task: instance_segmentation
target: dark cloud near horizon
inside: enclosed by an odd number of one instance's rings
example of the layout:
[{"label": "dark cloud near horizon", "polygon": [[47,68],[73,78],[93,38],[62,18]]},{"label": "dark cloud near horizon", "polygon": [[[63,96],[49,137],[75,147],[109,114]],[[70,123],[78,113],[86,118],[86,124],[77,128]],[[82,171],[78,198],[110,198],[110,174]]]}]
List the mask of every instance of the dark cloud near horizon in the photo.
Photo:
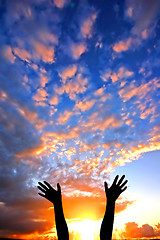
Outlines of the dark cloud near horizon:
[{"label": "dark cloud near horizon", "polygon": [[125,230],[121,235],[122,237],[127,238],[152,238],[159,237],[160,235],[160,231],[159,224],[154,226],[154,228],[148,224],[143,224],[140,228],[137,223],[133,222],[129,222],[125,224]]}]

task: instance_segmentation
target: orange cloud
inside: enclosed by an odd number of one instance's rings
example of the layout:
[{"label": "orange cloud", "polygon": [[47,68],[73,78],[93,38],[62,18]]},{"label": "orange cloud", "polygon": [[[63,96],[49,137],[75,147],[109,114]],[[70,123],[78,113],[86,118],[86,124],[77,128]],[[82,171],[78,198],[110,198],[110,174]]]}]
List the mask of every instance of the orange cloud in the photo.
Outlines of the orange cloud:
[{"label": "orange cloud", "polygon": [[122,120],[119,119],[113,116],[114,117],[107,117],[96,125],[95,128],[95,129],[99,129],[104,131],[106,128],[114,128],[119,127],[123,124]]},{"label": "orange cloud", "polygon": [[123,51],[127,51],[131,46],[132,42],[132,38],[127,38],[129,39],[122,41],[124,40],[117,42],[119,43],[115,43],[113,46],[113,50],[118,53]]},{"label": "orange cloud", "polygon": [[14,62],[16,58],[16,57],[13,55],[12,50],[10,46],[6,46],[4,50],[4,54],[5,58],[11,62],[11,63],[15,63]]},{"label": "orange cloud", "polygon": [[148,36],[147,29],[144,29],[141,34],[143,39],[146,39]]},{"label": "orange cloud", "polygon": [[83,126],[90,129],[90,131],[98,130],[98,129],[103,131],[108,128],[111,129],[109,128],[113,128],[120,127],[123,123],[124,122],[120,119],[119,119],[115,116],[108,116],[104,118],[99,118],[98,119],[97,114],[93,114],[90,118],[90,121],[86,122]]},{"label": "orange cloud", "polygon": [[13,50],[15,55],[16,55],[24,61],[29,62],[30,62],[31,56],[31,54],[27,51],[25,49],[21,49],[17,47],[18,48],[14,48]]},{"label": "orange cloud", "polygon": [[134,146],[133,146],[128,150],[124,148],[123,147],[120,151],[116,152],[116,156],[117,156],[116,160],[112,163],[111,164],[113,167],[118,166],[123,166],[125,162],[130,162],[139,158],[143,153],[148,152],[159,150],[160,150],[160,143],[159,138],[157,139],[156,137],[148,140],[148,144],[141,144]]},{"label": "orange cloud", "polygon": [[57,8],[63,8],[66,2],[66,0],[54,0],[54,3]]},{"label": "orange cloud", "polygon": [[71,46],[70,46],[73,58],[77,60],[87,49],[86,45],[83,43],[72,43]]},{"label": "orange cloud", "polygon": [[95,102],[95,100],[91,100],[87,101],[82,101],[84,102],[81,101],[77,103],[76,102],[75,109],[79,109],[83,112],[87,110],[91,109]]},{"label": "orange cloud", "polygon": [[48,81],[48,77],[45,75],[41,75],[41,84],[42,88],[45,87],[45,86]]},{"label": "orange cloud", "polygon": [[118,80],[122,79],[123,78],[127,78],[133,75],[133,72],[128,70],[123,67],[120,67],[117,72],[118,73],[112,73],[110,74],[110,78],[111,78],[113,83],[117,81]]},{"label": "orange cloud", "polygon": [[35,42],[34,40],[33,44],[35,48],[36,52],[34,53],[36,58],[41,59],[45,62],[48,63],[53,63],[54,61],[54,48],[51,46],[47,46],[44,44],[39,42]]},{"label": "orange cloud", "polygon": [[140,118],[143,119],[147,118],[150,114],[151,114],[151,115],[155,113],[156,110],[155,107],[151,107],[153,108],[149,108],[145,110],[145,111],[141,113]]},{"label": "orange cloud", "polygon": [[41,88],[40,88],[38,89],[37,90],[37,91],[35,95],[33,97],[34,100],[41,103],[42,101],[42,104],[45,100],[46,102],[46,98],[48,95],[45,89]]},{"label": "orange cloud", "polygon": [[124,103],[125,102],[132,98],[132,97],[137,96],[138,96],[140,100],[141,99],[145,98],[146,95],[151,92],[157,89],[160,85],[159,80],[155,78],[153,79],[148,82],[137,87],[132,83],[129,85],[120,90],[119,93],[120,97],[123,98]]},{"label": "orange cloud", "polygon": [[58,96],[54,96],[47,101],[52,105],[57,105],[59,101]]},{"label": "orange cloud", "polygon": [[133,222],[129,222],[125,224],[125,231],[121,234],[123,238],[150,238],[159,237],[160,235],[160,230],[159,225],[156,225],[154,228],[148,224],[145,224],[140,227],[139,227],[137,223]]},{"label": "orange cloud", "polygon": [[73,78],[71,77],[75,76],[77,70],[77,66],[74,64],[66,68],[60,73],[59,74],[62,79],[63,83],[65,83],[67,78]]},{"label": "orange cloud", "polygon": [[64,124],[69,121],[69,120],[71,117],[73,113],[69,111],[68,112],[67,110],[63,112],[63,115],[62,113],[58,119],[57,118],[58,124],[64,125],[62,124]]},{"label": "orange cloud", "polygon": [[93,14],[83,21],[82,25],[81,26],[81,32],[83,37],[86,38],[88,37],[89,38],[93,37],[92,36],[92,28],[95,21],[97,17],[97,14],[95,13]]},{"label": "orange cloud", "polygon": [[94,94],[97,98],[97,96],[102,96],[104,92],[104,88],[102,88],[104,87],[100,88],[94,92]]},{"label": "orange cloud", "polygon": [[[155,1],[147,0],[147,3],[145,0],[139,1],[135,0],[135,1],[128,0],[126,3],[127,9],[127,13],[128,17],[133,18],[131,19],[135,22],[134,23],[132,30],[132,33],[135,35],[141,35],[142,32],[146,29],[151,34],[155,28],[157,22],[159,18],[158,10],[160,6],[160,2],[159,1]],[[146,34],[145,35],[146,37]]]},{"label": "orange cloud", "polygon": [[29,110],[25,108],[23,108],[19,106],[17,106],[17,108],[22,115],[31,123],[33,124],[36,129],[40,129],[46,125],[47,124],[46,121],[42,120],[43,119],[38,118],[38,114],[35,112]]},{"label": "orange cloud", "polygon": [[[41,154],[46,148],[45,144],[42,142],[40,143],[36,146],[28,148],[22,151],[17,153],[16,156],[16,157],[21,158],[27,158],[28,156],[32,156],[33,154],[33,156]],[[33,165],[33,162],[32,163]]]},{"label": "orange cloud", "polygon": [[49,44],[47,43],[52,44],[56,44],[58,43],[58,39],[56,35],[52,33],[51,33],[45,29],[40,29],[39,31],[38,29],[38,34],[39,40],[46,44]]},{"label": "orange cloud", "polygon": [[79,72],[75,78],[70,80],[71,81],[67,81],[64,85],[63,83],[62,87],[56,87],[55,91],[60,95],[62,95],[65,91],[68,94],[71,99],[75,99],[77,94],[82,93],[84,93],[86,91],[87,87],[86,88],[88,81],[88,79],[87,78],[83,78],[82,74],[80,73]]}]

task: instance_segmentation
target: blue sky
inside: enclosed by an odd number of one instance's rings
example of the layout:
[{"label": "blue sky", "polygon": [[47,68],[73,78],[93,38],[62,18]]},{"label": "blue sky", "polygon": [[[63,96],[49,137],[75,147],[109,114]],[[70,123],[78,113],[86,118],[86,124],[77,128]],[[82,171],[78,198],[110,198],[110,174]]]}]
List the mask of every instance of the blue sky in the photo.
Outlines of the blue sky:
[{"label": "blue sky", "polygon": [[[51,229],[50,216],[45,214],[45,204],[40,219],[38,205],[42,206],[43,201],[37,198],[36,185],[39,180],[47,180],[55,186],[58,181],[64,188],[64,193],[68,207],[71,204],[67,194],[71,192],[79,205],[81,198],[87,198],[87,203],[94,202],[94,197],[100,196],[100,202],[104,202],[103,187],[104,180],[111,181],[116,174],[126,174],[130,184],[128,195],[123,202],[124,206],[117,211],[134,207],[134,203],[129,190],[137,188],[137,198],[150,195],[159,199],[159,192],[157,192],[159,178],[160,122],[159,108],[160,102],[160,72],[159,68],[160,60],[160,0],[128,0],[124,1],[110,0],[93,1],[85,0],[74,1],[66,0],[26,0],[22,1],[18,0],[10,1],[0,1],[0,19],[1,23],[0,36],[0,145],[1,152],[0,181],[1,194],[0,207],[9,224],[2,224],[1,236],[7,236],[31,234],[36,231],[40,234]],[[150,236],[160,236],[154,225],[159,223],[155,211],[155,219],[146,219],[143,223],[148,223],[154,228]],[[100,212],[103,216],[102,208],[97,207],[97,218],[100,219]],[[126,228],[125,237],[132,237],[132,233]],[[17,224],[13,226],[12,223],[18,211],[18,217]],[[29,202],[28,207],[22,215],[22,206]],[[142,225],[143,221],[135,217],[134,222]],[[6,212],[12,212],[13,217],[7,216]],[[142,230],[140,237],[146,237]],[[69,220],[74,217],[67,214]],[[24,216],[24,223],[20,221]],[[43,221],[47,219],[48,225]]]}]

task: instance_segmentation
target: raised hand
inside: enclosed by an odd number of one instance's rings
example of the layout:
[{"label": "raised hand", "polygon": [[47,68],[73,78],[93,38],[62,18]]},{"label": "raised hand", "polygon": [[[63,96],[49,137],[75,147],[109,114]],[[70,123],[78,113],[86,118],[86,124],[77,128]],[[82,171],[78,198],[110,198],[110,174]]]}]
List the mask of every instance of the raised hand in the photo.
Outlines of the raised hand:
[{"label": "raised hand", "polygon": [[58,182],[57,185],[57,190],[54,189],[48,182],[44,181],[44,184],[40,182],[38,182],[39,186],[37,186],[39,190],[40,190],[44,193],[43,194],[41,193],[37,193],[41,196],[47,199],[55,205],[57,203],[61,203],[61,188]]},{"label": "raised hand", "polygon": [[123,181],[125,177],[125,175],[122,176],[118,182],[118,180],[119,176],[117,175],[114,180],[110,188],[108,188],[108,186],[107,182],[104,183],[105,187],[106,196],[107,198],[107,202],[108,200],[112,201],[116,201],[116,200],[122,192],[126,190],[127,188],[127,186],[125,186],[128,181],[128,180]]}]

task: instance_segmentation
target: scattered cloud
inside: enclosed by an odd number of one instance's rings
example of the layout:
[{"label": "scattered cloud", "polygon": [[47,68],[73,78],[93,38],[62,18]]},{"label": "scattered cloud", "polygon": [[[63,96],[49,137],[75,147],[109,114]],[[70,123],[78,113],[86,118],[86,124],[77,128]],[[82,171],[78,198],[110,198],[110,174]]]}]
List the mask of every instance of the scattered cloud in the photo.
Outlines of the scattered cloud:
[{"label": "scattered cloud", "polygon": [[142,0],[140,3],[138,0],[134,1],[132,0],[128,0],[126,1],[127,5],[127,15],[134,21],[134,25],[132,29],[132,33],[136,35],[138,35],[147,30],[148,31],[151,33],[155,27],[158,20],[159,9],[160,5],[159,1],[155,0],[157,1],[146,0],[148,1]]},{"label": "scattered cloud", "polygon": [[54,52],[54,48],[51,46],[47,46],[39,42],[35,42],[33,43],[35,50],[35,57],[36,59],[44,61],[46,63],[53,63],[54,61],[55,54]]},{"label": "scattered cloud", "polygon": [[72,65],[62,70],[59,74],[61,78],[63,83],[65,83],[67,78],[71,78],[74,77],[77,71],[77,67],[74,63],[74,65]]},{"label": "scattered cloud", "polygon": [[107,81],[108,78],[111,78],[112,82],[114,83],[118,81],[119,80],[124,80],[130,77],[134,74],[133,72],[128,70],[124,67],[120,67],[117,71],[118,72],[114,72],[110,70],[108,70],[108,71],[101,75],[101,77],[103,81]]},{"label": "scattered cloud", "polygon": [[79,59],[79,58],[87,49],[86,44],[82,42],[80,43],[72,43],[70,47],[72,55],[72,56],[75,60]]},{"label": "scattered cloud", "polygon": [[78,73],[75,78],[69,80],[64,84],[60,87],[56,87],[55,90],[59,95],[62,95],[64,92],[67,93],[70,98],[74,100],[78,94],[83,93],[87,90],[88,79],[87,78],[83,78],[82,74],[80,73]]},{"label": "scattered cloud", "polygon": [[54,0],[54,3],[57,8],[63,8],[66,4],[68,1],[66,0]]},{"label": "scattered cloud", "polygon": [[85,38],[91,38],[92,36],[92,31],[93,25],[97,17],[97,15],[98,14],[94,13],[92,14],[82,21],[82,22],[80,30],[81,29],[82,36]]},{"label": "scattered cloud", "polygon": [[81,102],[83,101],[81,101],[76,103],[75,108],[76,109],[78,109],[82,111],[83,112],[87,110],[91,109],[95,102],[95,100],[90,100],[86,101]]},{"label": "scattered cloud", "polygon": [[65,110],[63,114],[60,114],[59,118],[57,119],[58,123],[59,124],[63,125],[64,124],[67,122],[68,122],[72,115],[72,112],[66,110],[66,112]]},{"label": "scattered cloud", "polygon": [[132,38],[129,38],[125,40],[122,40],[118,42],[113,45],[113,50],[118,53],[120,52],[127,51],[131,46],[132,42]]}]

